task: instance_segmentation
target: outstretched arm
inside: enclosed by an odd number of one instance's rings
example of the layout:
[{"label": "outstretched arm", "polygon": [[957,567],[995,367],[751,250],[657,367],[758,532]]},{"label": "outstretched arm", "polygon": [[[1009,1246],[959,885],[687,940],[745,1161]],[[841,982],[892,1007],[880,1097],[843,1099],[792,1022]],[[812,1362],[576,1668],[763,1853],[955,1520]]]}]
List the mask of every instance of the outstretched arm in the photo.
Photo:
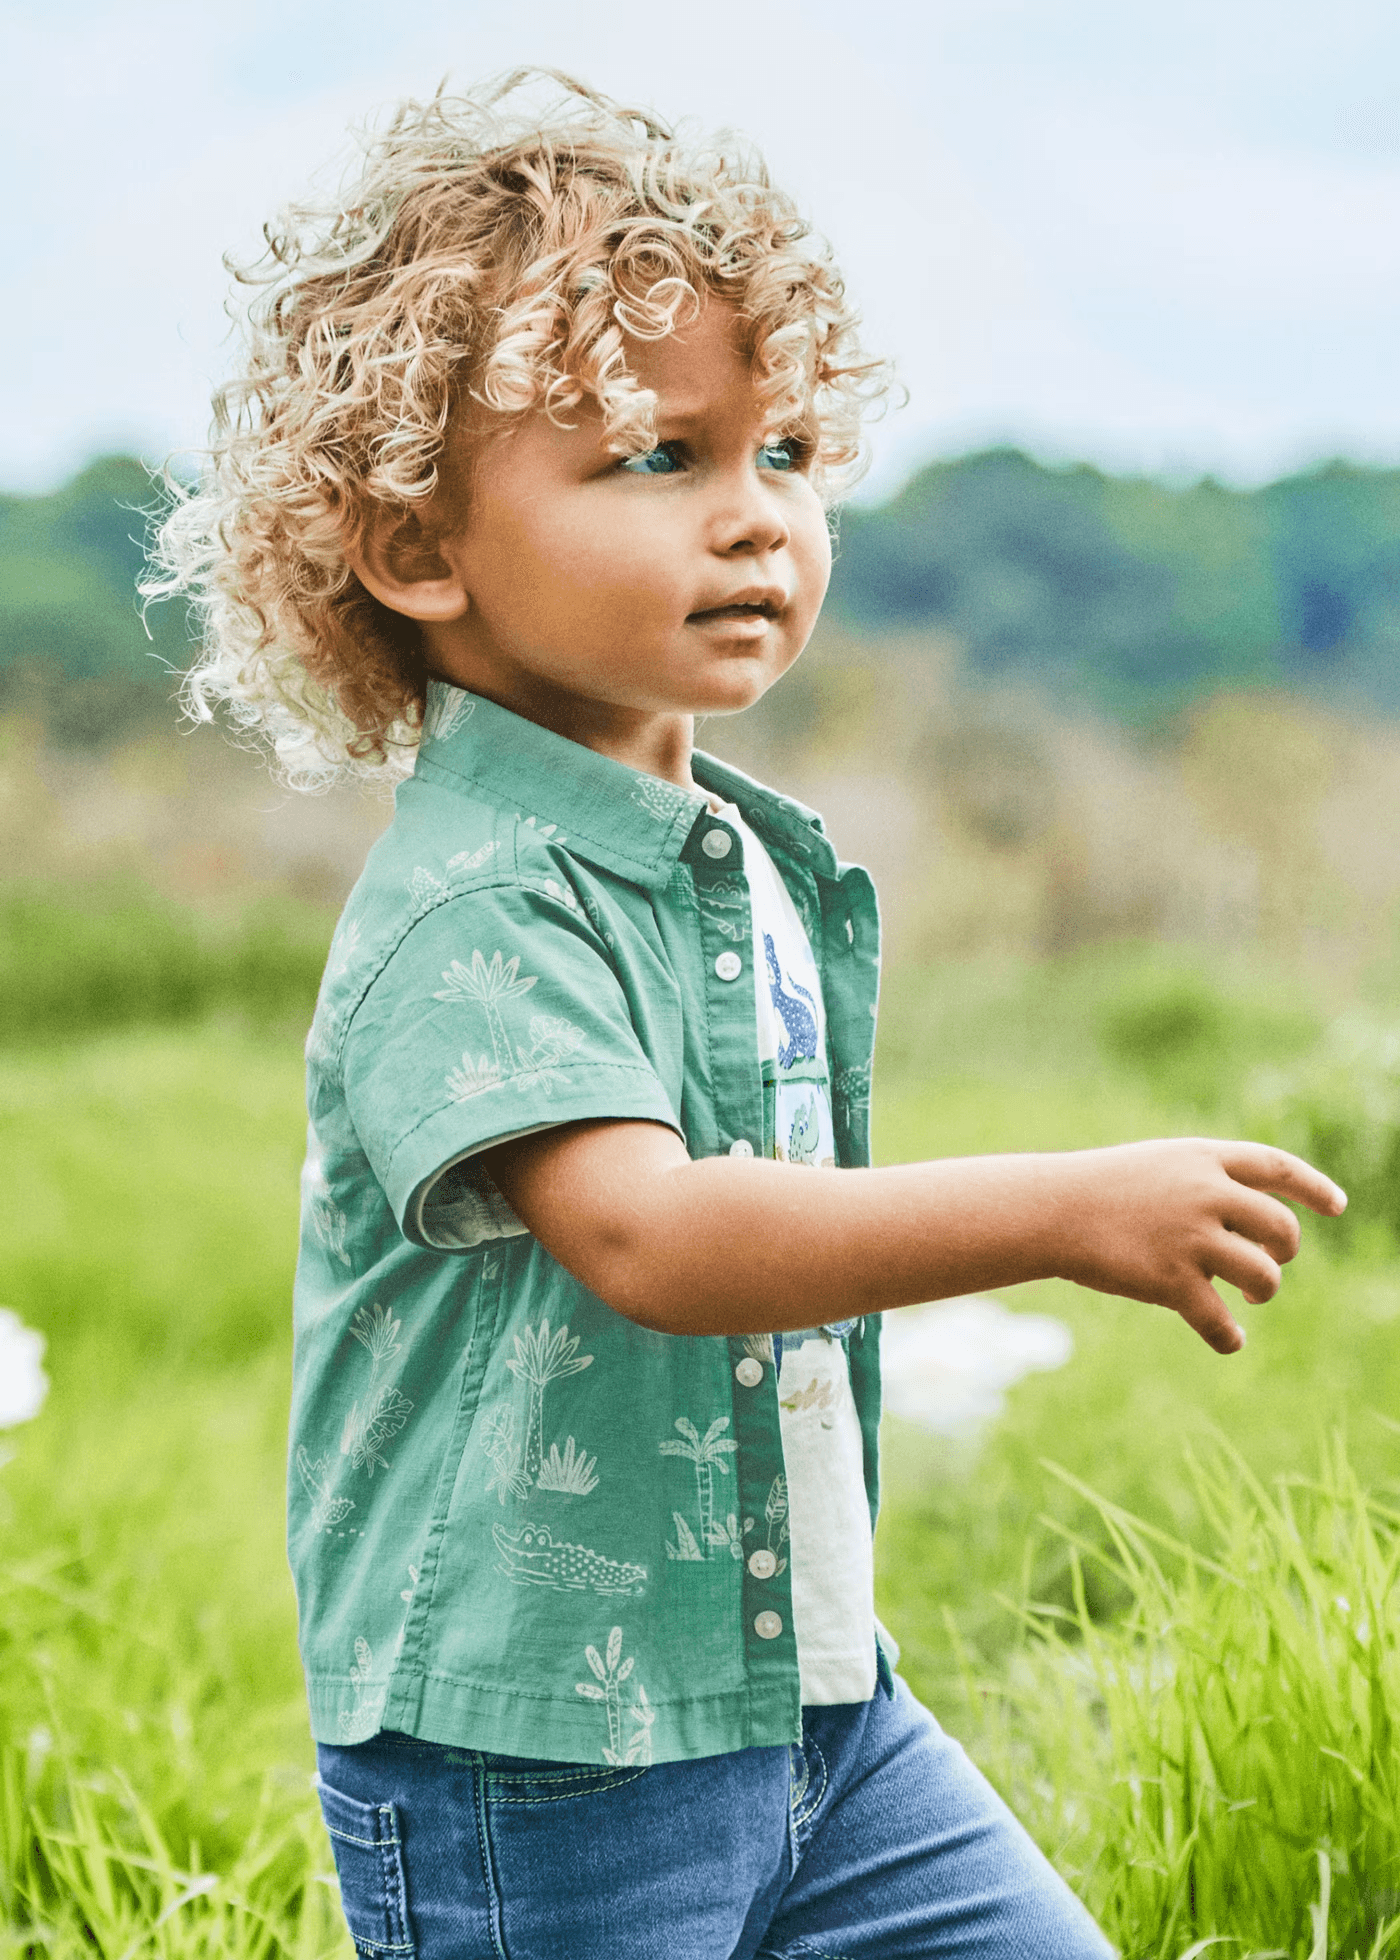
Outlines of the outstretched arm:
[{"label": "outstretched arm", "polygon": [[760,1159],[690,1158],[678,1136],[662,1126],[639,1121],[562,1126],[496,1147],[484,1159],[489,1172],[526,1226],[557,1260],[615,1310],[653,1329],[687,1335],[774,1331],[1052,1276],[1173,1309],[1220,1353],[1236,1351],[1245,1338],[1211,1281],[1224,1278],[1253,1303],[1272,1298],[1299,1243],[1299,1225],[1280,1197],[1335,1217],[1346,1197],[1328,1178],[1291,1154],[1264,1145],[1191,1139],[1140,1143],[1088,1151],[954,1159],[834,1174]]}]

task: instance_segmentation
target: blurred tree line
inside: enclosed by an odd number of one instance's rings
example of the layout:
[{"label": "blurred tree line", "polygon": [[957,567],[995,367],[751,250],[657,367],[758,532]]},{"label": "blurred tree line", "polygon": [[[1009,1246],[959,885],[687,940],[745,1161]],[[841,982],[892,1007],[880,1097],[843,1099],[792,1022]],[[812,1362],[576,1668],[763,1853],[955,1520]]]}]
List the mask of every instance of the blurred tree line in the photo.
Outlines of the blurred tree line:
[{"label": "blurred tree line", "polygon": [[[928,466],[882,507],[845,511],[827,617],[846,633],[882,642],[884,658],[915,659],[921,633],[956,643],[965,679],[1042,691],[1060,709],[1087,709],[1130,726],[1157,725],[1205,694],[1282,685],[1343,709],[1400,710],[1400,472],[1336,463],[1251,491],[1231,490],[1207,478],[1187,488],[1109,476],[1091,467],[1049,468],[1010,448]],[[168,715],[175,674],[190,658],[186,622],[178,605],[152,607],[144,630],[134,594],[154,485],[138,461],[118,456],[100,459],[52,495],[0,497],[0,711],[30,713],[64,746],[100,745]]]},{"label": "blurred tree line", "polygon": [[114,456],[97,460],[51,495],[0,497],[0,711],[40,721],[50,738],[65,747],[107,746],[171,716],[170,701],[191,653],[183,609],[169,605],[152,608],[144,627],[135,588],[145,562],[144,540],[157,489],[146,469],[132,457]]},{"label": "blurred tree line", "polygon": [[959,642],[970,676],[1038,687],[1059,705],[1091,708],[1134,726],[1159,721],[1204,694],[1279,685],[1319,695],[1335,706],[1400,707],[1400,473],[1337,463],[1251,491],[1231,490],[1207,478],[1187,488],[1109,476],[1087,466],[1051,470],[1016,450],[1001,449],[927,467],[883,507],[845,512],[829,610],[853,630],[882,633],[937,629]]}]

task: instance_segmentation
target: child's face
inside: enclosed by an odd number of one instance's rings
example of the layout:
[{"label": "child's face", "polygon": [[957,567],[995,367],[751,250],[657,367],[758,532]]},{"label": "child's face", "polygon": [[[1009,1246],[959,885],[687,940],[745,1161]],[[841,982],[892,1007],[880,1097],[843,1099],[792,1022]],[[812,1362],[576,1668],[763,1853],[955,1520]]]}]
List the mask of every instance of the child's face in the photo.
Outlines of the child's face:
[{"label": "child's face", "polygon": [[656,391],[658,447],[643,458],[620,459],[606,448],[601,415],[593,406],[570,412],[568,430],[535,412],[503,440],[480,447],[458,525],[449,522],[436,538],[438,560],[450,576],[422,582],[438,594],[437,617],[421,612],[431,669],[569,734],[605,737],[610,726],[638,733],[648,719],[740,710],[755,702],[798,656],[810,635],[828,582],[831,553],[825,517],[800,443],[781,441],[764,416],[735,310],[711,298],[694,323],[660,342],[628,342],[627,361],[640,383]]}]

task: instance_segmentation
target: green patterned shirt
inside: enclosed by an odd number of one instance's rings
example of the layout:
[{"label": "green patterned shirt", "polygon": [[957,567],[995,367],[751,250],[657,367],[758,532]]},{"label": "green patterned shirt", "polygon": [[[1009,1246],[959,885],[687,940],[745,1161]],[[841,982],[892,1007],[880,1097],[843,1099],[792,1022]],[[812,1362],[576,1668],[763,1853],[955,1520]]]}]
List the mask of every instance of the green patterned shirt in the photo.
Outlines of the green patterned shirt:
[{"label": "green patterned shirt", "polygon": [[[771,1337],[669,1336],[615,1314],[532,1239],[479,1166],[479,1153],[503,1139],[576,1119],[643,1119],[670,1126],[695,1158],[768,1152],[743,842],[701,796],[629,769],[460,690],[433,682],[418,762],[338,924],[307,1046],[309,1126],[296,1297],[289,1538],[315,1737],[346,1744],[390,1728],[442,1743],[565,1761],[660,1762],[797,1739],[799,1683],[785,1542],[787,1498]],[[822,972],[837,1165],[866,1165],[879,947],[875,893],[864,870],[840,865],[814,814],[700,754],[695,779],[738,810],[764,842],[802,918]],[[878,1316],[855,1324],[848,1341],[872,1519],[877,1504]]]}]

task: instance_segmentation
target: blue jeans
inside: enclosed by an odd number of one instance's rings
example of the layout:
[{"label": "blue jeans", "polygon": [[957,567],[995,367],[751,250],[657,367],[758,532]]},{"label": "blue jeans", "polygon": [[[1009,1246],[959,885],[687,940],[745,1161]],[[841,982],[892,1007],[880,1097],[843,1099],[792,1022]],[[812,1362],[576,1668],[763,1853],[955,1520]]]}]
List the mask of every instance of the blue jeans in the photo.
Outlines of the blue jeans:
[{"label": "blue jeans", "polygon": [[894,1698],[879,1691],[869,1703],[804,1709],[802,1743],[648,1767],[615,1768],[528,1761],[383,1734],[363,1745],[319,1748],[320,1793],[357,1954],[376,1960],[910,1960],[935,1955],[997,1960],[1109,1960],[1113,1949],[963,1751],[898,1680]]}]

